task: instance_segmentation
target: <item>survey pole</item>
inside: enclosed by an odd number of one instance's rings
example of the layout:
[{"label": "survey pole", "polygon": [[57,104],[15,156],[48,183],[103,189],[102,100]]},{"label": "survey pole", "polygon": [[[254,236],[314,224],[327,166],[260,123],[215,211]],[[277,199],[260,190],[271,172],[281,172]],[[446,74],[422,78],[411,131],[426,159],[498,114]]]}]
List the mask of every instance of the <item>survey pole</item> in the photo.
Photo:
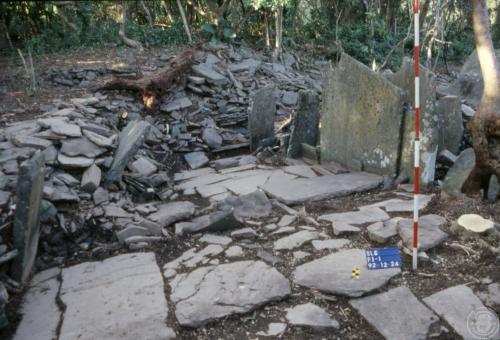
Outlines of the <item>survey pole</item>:
[{"label": "survey pole", "polygon": [[420,80],[419,82],[420,64],[419,60],[420,58],[419,33],[420,29],[419,10],[419,0],[413,0],[414,20],[414,49],[415,81],[415,87],[414,91],[415,95],[414,101],[415,111],[415,129],[414,152],[414,199],[413,234],[413,253],[412,264],[413,270],[417,270],[418,256],[418,233],[419,211],[419,206],[418,201],[420,188],[419,187],[420,171],[419,167],[420,155]]}]

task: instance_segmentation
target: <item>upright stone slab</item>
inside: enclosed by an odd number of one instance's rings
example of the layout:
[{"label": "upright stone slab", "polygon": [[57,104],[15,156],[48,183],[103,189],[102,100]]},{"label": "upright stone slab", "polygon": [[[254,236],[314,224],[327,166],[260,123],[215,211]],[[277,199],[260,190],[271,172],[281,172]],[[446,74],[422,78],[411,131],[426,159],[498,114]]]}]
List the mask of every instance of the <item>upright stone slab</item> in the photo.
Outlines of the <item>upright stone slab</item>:
[{"label": "upright stone slab", "polygon": [[462,188],[467,179],[475,166],[475,154],[473,149],[469,148],[461,152],[454,164],[449,170],[444,180],[443,185],[443,192],[452,197],[464,197],[464,194],[462,192]]},{"label": "upright stone slab", "polygon": [[440,126],[439,137],[439,151],[447,149],[455,155],[459,153],[459,149],[464,130],[461,105],[461,101],[459,97],[455,96],[446,96],[439,99],[436,104],[436,110],[439,117]]},{"label": "upright stone slab", "polygon": [[151,126],[148,122],[141,120],[137,120],[129,123],[120,133],[118,139],[119,144],[114,157],[113,162],[107,174],[106,182],[109,184],[116,181],[119,181],[126,166],[138,150],[148,136]]},{"label": "upright stone slab", "polygon": [[248,117],[248,127],[250,134],[250,147],[252,151],[258,148],[261,141],[270,138],[274,137],[274,127],[276,108],[276,100],[274,96],[274,86],[266,86],[266,87],[259,89],[252,97],[253,104]]},{"label": "upright stone slab", "polygon": [[301,157],[301,144],[304,143],[311,145],[316,145],[318,140],[320,115],[319,110],[319,97],[314,91],[300,91],[299,94],[298,107],[294,119],[294,127],[291,136],[287,153],[289,158]]},{"label": "upright stone slab", "polygon": [[39,233],[39,220],[41,200],[43,192],[45,167],[44,159],[41,152],[37,152],[31,159],[22,163],[19,172],[18,178],[16,212],[13,231],[14,240],[14,244],[19,253],[12,266],[11,273],[13,278],[18,281],[23,282],[28,278],[34,263],[38,247]]},{"label": "upright stone slab", "polygon": [[[401,127],[403,120],[404,94],[402,90],[386,79],[372,71],[366,66],[347,55],[343,53],[338,67],[333,74],[333,78],[326,81],[328,88],[324,90],[327,94],[326,103],[322,105],[321,132],[321,158],[323,162],[334,161],[352,170],[362,170],[383,175],[396,176],[397,172]],[[333,100],[329,97],[334,93]]]},{"label": "upright stone slab", "polygon": [[[436,92],[435,75],[429,70],[422,66],[420,66],[420,130],[420,175],[422,184],[428,184],[434,181],[435,171],[435,166],[438,150],[439,119],[435,108]],[[401,165],[400,174],[413,179],[414,159],[414,128],[415,124],[414,115],[414,110],[406,112],[404,123],[402,140]],[[387,76],[393,83],[404,90],[406,94],[405,101],[410,107],[414,107],[415,88],[414,83],[415,76],[414,69],[414,63],[406,57],[401,68],[397,73]]]}]

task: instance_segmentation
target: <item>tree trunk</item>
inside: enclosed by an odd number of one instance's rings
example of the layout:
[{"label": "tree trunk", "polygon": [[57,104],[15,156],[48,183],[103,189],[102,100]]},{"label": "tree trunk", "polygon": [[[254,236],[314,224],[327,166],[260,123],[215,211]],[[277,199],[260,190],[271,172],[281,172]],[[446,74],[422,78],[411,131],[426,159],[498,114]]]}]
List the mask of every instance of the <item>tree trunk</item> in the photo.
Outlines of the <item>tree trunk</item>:
[{"label": "tree trunk", "polygon": [[177,0],[177,4],[181,15],[185,31],[188,37],[188,42],[192,44],[192,40],[190,31],[188,23],[184,10],[180,1],[181,0]]},{"label": "tree trunk", "polygon": [[476,44],[476,49],[484,82],[484,86],[483,93],[479,107],[469,126],[476,158],[476,165],[464,186],[463,191],[470,195],[477,195],[481,188],[487,192],[490,177],[493,173],[500,179],[500,74],[491,37],[486,0],[472,0],[473,10],[473,27]]},{"label": "tree trunk", "polygon": [[136,79],[123,77],[119,78],[115,78],[105,84],[96,90],[127,90],[137,92],[142,96],[143,103],[148,111],[150,111],[157,106],[162,95],[166,93],[174,82],[179,82],[190,69],[194,61],[194,54],[193,50],[185,50],[177,56],[166,66],[149,76]]},{"label": "tree trunk", "polygon": [[122,1],[122,13],[120,26],[119,35],[125,44],[129,46],[134,48],[141,49],[142,51],[143,48],[140,42],[137,41],[126,37],[125,30],[126,15],[127,9],[127,1]]},{"label": "tree trunk", "polygon": [[265,15],[264,19],[265,31],[265,36],[266,48],[270,49],[270,36],[269,27],[268,16],[267,12],[263,15]]},{"label": "tree trunk", "polygon": [[150,12],[144,1],[145,0],[141,0],[140,2],[146,15],[149,25],[152,29],[153,25],[153,20]]},{"label": "tree trunk", "polygon": [[273,59],[274,61],[281,60],[282,58],[282,28],[283,10],[283,6],[279,6],[276,11],[275,24],[275,49],[273,55]]}]

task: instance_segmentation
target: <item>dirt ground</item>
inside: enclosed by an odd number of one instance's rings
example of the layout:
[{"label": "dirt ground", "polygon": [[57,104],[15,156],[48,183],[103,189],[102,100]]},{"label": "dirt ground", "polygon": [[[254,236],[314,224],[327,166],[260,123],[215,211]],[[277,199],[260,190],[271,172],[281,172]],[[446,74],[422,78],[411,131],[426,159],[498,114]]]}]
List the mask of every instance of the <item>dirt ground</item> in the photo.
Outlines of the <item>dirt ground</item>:
[{"label": "dirt ground", "polygon": [[[422,214],[433,213],[446,217],[450,223],[443,229],[451,235],[444,244],[427,252],[431,260],[421,261],[418,272],[411,271],[411,257],[403,255],[404,263],[402,275],[392,280],[388,288],[406,284],[419,299],[453,285],[468,284],[475,292],[486,289],[486,282],[500,282],[500,260],[497,254],[492,253],[488,246],[499,250],[500,240],[494,237],[489,238],[465,235],[453,228],[453,222],[463,213],[475,213],[498,222],[500,221],[500,203],[491,204],[478,198],[466,198],[458,200],[446,200],[436,191],[436,196]],[[67,100],[90,93],[90,89],[86,87],[67,87],[55,84],[45,79],[48,69],[91,66],[101,67],[124,63],[141,65],[142,69],[152,70],[162,64],[157,57],[163,53],[175,54],[175,51],[159,49],[138,52],[128,49],[111,48],[104,50],[71,51],[67,53],[40,56],[34,59],[38,91],[29,94],[29,80],[18,58],[0,58],[0,127],[7,122],[27,119],[45,111],[54,99]],[[289,327],[283,335],[283,339],[309,339],[313,338],[336,339],[381,339],[381,335],[349,305],[347,298],[330,296],[308,289],[294,286],[292,295],[286,300],[269,304],[249,314],[229,317],[197,329],[175,329],[181,339],[240,339],[251,338],[257,331],[266,330],[268,323],[284,321],[285,309],[299,303],[312,302],[326,309],[341,325],[339,331],[319,333],[303,329]],[[307,212],[314,217],[327,213],[349,211],[366,204],[394,197],[394,192],[379,190],[341,198],[306,204]],[[166,242],[153,244],[150,249],[156,253],[159,267],[174,259],[193,246],[195,238],[187,236],[180,238],[175,237]],[[7,311],[11,325],[0,332],[0,339],[10,339],[19,320],[21,293],[12,294]],[[98,253],[81,251],[74,257],[63,260],[64,266],[91,260],[99,260],[124,251],[110,248]],[[286,255],[280,254],[280,261],[275,266],[280,272],[289,277],[294,267],[312,259],[308,258],[295,263],[291,254]],[[457,339],[450,326],[441,322],[434,325],[430,333],[434,339]],[[354,247],[365,248],[378,246],[369,240],[366,229],[350,238]],[[259,247],[272,253],[272,243],[278,236],[257,240]],[[257,249],[248,249],[246,259],[257,258]],[[169,325],[176,325],[173,308],[170,304]],[[321,230],[333,237],[332,227],[323,223]],[[274,208],[273,217],[278,219],[281,213]],[[312,253],[312,246],[308,245],[301,249]],[[169,284],[165,282],[166,295],[169,296]],[[466,248],[460,249],[450,244],[459,244]],[[315,259],[328,252],[314,254]],[[496,312],[500,314],[500,306],[496,306]],[[440,326],[445,326],[448,332],[442,330]],[[409,213],[400,216],[410,218]],[[393,240],[390,244],[395,245],[398,240]],[[264,222],[269,223],[269,216]]]}]

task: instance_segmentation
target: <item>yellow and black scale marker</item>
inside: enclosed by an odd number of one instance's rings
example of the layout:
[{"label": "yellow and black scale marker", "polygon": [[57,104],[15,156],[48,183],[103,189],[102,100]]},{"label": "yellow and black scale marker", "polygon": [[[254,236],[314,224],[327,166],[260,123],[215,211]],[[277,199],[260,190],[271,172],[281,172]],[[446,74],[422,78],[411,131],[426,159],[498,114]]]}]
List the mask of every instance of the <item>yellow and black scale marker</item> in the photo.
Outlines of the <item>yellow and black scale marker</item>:
[{"label": "yellow and black scale marker", "polygon": [[351,278],[354,278],[359,279],[360,277],[360,268],[354,268],[352,271]]}]

